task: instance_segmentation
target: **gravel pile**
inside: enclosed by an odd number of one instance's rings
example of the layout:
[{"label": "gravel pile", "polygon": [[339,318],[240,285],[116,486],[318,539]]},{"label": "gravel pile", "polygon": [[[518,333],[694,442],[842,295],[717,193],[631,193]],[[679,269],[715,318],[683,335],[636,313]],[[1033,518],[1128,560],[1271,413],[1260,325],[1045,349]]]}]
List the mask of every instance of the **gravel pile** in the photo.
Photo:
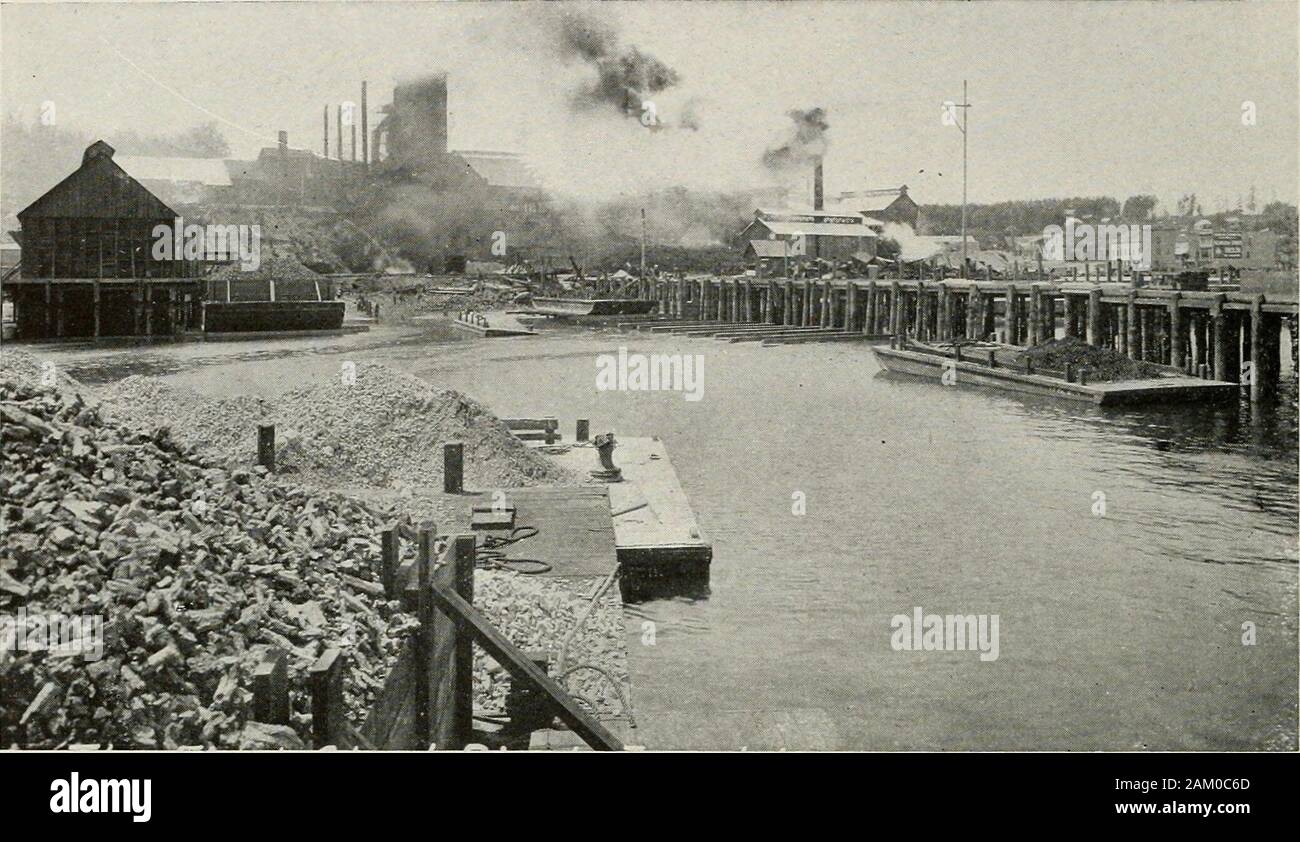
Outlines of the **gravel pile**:
[{"label": "gravel pile", "polygon": [[1085,365],[1089,370],[1089,382],[1110,382],[1157,377],[1165,373],[1161,367],[1145,361],[1133,360],[1114,350],[1095,347],[1078,338],[1066,337],[1048,342],[1020,352],[1015,359],[1021,367],[1026,357],[1032,359],[1037,367],[1063,371],[1066,363],[1072,364],[1076,371]]},{"label": "gravel pile", "polygon": [[465,484],[474,489],[566,482],[569,473],[540,454],[527,448],[487,408],[456,391],[436,388],[418,378],[371,362],[357,365],[354,378],[337,377],[326,383],[297,390],[270,401],[251,398],[212,398],[146,377],[130,376],[104,392],[110,413],[142,426],[169,426],[176,439],[238,464],[250,464],[256,457],[256,424],[269,422],[277,425],[277,468],[321,484],[373,485],[386,487],[443,486],[442,444],[455,440],[464,443]]},{"label": "gravel pile", "polygon": [[35,388],[51,387],[73,391],[89,396],[91,391],[86,386],[60,370],[52,360],[42,359],[20,348],[0,348],[0,378],[13,383]]},{"label": "gravel pile", "polygon": [[[5,746],[56,748],[77,744],[133,748],[301,746],[311,729],[305,672],[324,649],[338,646],[348,658],[344,692],[351,723],[359,727],[414,620],[384,598],[379,584],[380,520],[362,505],[334,495],[318,495],[257,470],[221,468],[172,442],[165,431],[111,425],[71,390],[43,389],[4,377],[0,382],[3,453],[0,462],[0,617],[83,616],[103,618],[102,651],[55,652],[20,644],[13,620],[0,633],[0,732]],[[251,672],[268,646],[287,652],[292,710],[289,727],[250,722]]]}]

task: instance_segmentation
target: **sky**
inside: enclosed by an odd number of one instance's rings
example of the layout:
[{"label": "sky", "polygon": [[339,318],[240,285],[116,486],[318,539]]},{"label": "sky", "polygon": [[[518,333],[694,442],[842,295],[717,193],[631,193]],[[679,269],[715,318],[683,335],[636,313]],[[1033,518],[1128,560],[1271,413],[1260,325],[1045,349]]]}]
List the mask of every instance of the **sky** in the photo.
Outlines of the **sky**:
[{"label": "sky", "polygon": [[[360,80],[369,81],[372,126],[395,81],[441,69],[449,72],[451,147],[523,152],[552,189],[604,197],[673,185],[720,189],[760,185],[775,178],[759,164],[763,150],[782,141],[790,129],[788,110],[823,107],[830,125],[825,167],[827,193],[904,184],[921,204],[961,202],[962,132],[942,119],[944,100],[960,100],[963,80],[970,86],[968,198],[973,202],[1089,195],[1156,194],[1168,210],[1183,193],[1195,192],[1208,212],[1234,204],[1254,186],[1258,201],[1296,201],[1300,147],[1297,4],[1293,2],[903,2],[682,3],[653,1],[634,4],[446,3],[387,2],[14,4],[0,6],[0,105],[33,121],[44,102],[54,102],[59,124],[97,134],[123,129],[167,135],[215,119],[238,157],[251,157],[287,129],[292,146],[320,149],[322,105],[359,99]],[[689,109],[700,128],[652,131],[612,110],[575,109],[572,95],[592,78],[593,68],[558,49],[555,20],[564,15],[594,17],[616,30],[621,44],[654,56],[676,71],[681,82],[653,97],[658,114],[673,127]]]}]

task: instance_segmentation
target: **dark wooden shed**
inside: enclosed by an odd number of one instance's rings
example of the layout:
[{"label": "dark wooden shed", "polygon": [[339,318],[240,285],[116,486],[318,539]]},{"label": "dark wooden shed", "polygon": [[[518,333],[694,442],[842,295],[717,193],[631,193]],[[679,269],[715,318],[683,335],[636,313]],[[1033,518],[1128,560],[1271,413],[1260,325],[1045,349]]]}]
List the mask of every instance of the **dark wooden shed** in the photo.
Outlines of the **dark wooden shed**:
[{"label": "dark wooden shed", "polygon": [[203,263],[178,259],[160,259],[154,255],[158,226],[173,227],[178,215],[113,161],[114,148],[100,139],[85,149],[81,166],[18,214],[22,252],[20,272],[4,281],[5,292],[14,299],[19,339],[34,339],[83,336],[170,335],[182,332],[195,322]]}]

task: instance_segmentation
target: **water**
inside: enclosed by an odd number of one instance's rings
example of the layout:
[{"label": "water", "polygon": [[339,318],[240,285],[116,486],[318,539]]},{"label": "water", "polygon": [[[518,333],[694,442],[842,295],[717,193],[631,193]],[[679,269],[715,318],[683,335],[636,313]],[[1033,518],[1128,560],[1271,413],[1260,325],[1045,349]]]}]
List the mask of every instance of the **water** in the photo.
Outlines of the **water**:
[{"label": "water", "polygon": [[[336,374],[341,360],[379,360],[475,396],[503,415],[556,415],[568,434],[576,417],[591,418],[593,431],[662,437],[715,552],[708,598],[656,601],[628,608],[635,705],[650,745],[703,748],[1104,749],[1294,749],[1297,695],[1297,426],[1293,405],[1252,415],[1246,406],[1114,411],[890,376],[862,345],[768,347],[669,337],[573,331],[538,339],[457,341],[385,331],[344,339],[148,349],[60,351],[74,376],[100,381],[143,370],[214,392],[272,392]],[[691,403],[674,393],[595,392],[595,355],[618,349],[705,355],[704,399]],[[985,663],[973,652],[896,652],[890,647],[890,618],[919,606],[927,613],[998,614],[1001,656]],[[654,646],[641,644],[644,621],[654,623]],[[1246,622],[1256,629],[1256,645],[1241,643]],[[807,513],[792,511],[801,493]]]}]

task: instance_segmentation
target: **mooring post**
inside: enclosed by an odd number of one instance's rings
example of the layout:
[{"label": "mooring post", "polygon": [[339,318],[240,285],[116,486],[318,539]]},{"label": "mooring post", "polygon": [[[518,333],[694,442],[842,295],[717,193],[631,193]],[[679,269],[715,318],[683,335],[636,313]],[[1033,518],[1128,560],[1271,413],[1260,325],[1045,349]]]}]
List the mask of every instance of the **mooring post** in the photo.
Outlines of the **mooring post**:
[{"label": "mooring post", "polygon": [[343,672],[346,661],[340,650],[332,648],[324,651],[317,661],[309,669],[309,680],[311,691],[312,731],[314,747],[318,749],[328,745],[334,745],[341,749],[350,747],[346,734],[346,714],[343,695]]},{"label": "mooring post", "polygon": [[[1077,336],[1077,327],[1076,323],[1077,315],[1077,310],[1075,297],[1067,292],[1064,292],[1064,336],[1067,338],[1073,338]],[[1076,267],[1071,267],[1072,277],[1076,270]]]},{"label": "mooring post", "polygon": [[1087,319],[1087,334],[1086,339],[1087,343],[1096,347],[1100,347],[1102,343],[1102,291],[1098,288],[1094,288],[1088,292]]},{"label": "mooring post", "polygon": [[1130,289],[1127,293],[1123,321],[1125,330],[1124,353],[1131,359],[1137,359],[1139,355],[1139,320],[1136,294],[1135,290]]},{"label": "mooring post", "polygon": [[844,323],[843,327],[846,332],[855,330],[856,324],[856,282],[852,279],[846,280],[846,297]]},{"label": "mooring post", "polygon": [[575,436],[575,441],[580,442],[585,442],[589,440],[589,419],[579,419],[576,421]]},{"label": "mooring post", "polygon": [[875,280],[868,280],[865,296],[865,306],[862,333],[870,335],[876,333],[875,325],[876,311],[876,298],[877,294]]},{"label": "mooring post", "polygon": [[463,491],[463,443],[456,442],[444,444],[444,493],[458,494]]},{"label": "mooring post", "polygon": [[263,654],[259,663],[253,673],[253,720],[270,724],[289,725],[290,710],[287,674],[287,657],[285,652],[277,647],[270,647]]},{"label": "mooring post", "polygon": [[805,277],[803,281],[801,289],[802,301],[802,318],[800,325],[806,327],[812,325],[813,302],[812,283],[811,279]]},{"label": "mooring post", "polygon": [[266,424],[258,426],[258,464],[264,467],[270,472],[275,472],[276,468],[275,424]]}]

